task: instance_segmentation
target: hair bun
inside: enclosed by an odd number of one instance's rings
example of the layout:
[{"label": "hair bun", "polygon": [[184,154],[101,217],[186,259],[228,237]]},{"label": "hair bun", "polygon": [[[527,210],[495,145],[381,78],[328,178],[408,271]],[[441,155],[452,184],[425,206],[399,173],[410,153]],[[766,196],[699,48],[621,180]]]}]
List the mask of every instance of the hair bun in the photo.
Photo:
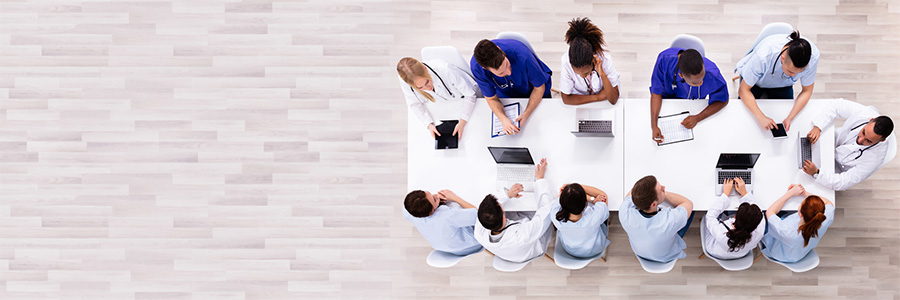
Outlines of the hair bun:
[{"label": "hair bun", "polygon": [[790,35],[790,38],[793,40],[797,40],[801,38],[798,30],[794,30]]}]

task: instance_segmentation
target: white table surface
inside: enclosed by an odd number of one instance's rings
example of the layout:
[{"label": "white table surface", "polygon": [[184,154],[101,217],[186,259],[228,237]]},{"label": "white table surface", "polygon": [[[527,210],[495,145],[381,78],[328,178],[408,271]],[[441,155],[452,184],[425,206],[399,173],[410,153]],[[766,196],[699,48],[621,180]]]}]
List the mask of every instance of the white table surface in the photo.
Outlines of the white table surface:
[{"label": "white table surface", "polygon": [[[754,192],[761,209],[765,210],[773,202],[783,195],[790,184],[800,183],[811,193],[825,197],[836,203],[833,190],[815,183],[814,179],[798,168],[798,134],[805,135],[812,127],[811,120],[830,100],[811,100],[792,122],[786,139],[773,139],[770,131],[761,128],[755,118],[739,99],[732,99],[725,108],[701,122],[694,128],[694,140],[667,145],[659,146],[652,140],[649,121],[650,101],[646,99],[621,99],[619,104],[625,106],[625,166],[623,190],[628,191],[638,179],[646,175],[654,175],[668,191],[683,195],[694,202],[694,210],[707,211],[715,197],[715,166],[720,153],[761,153],[755,166]],[[824,128],[816,145],[820,148],[820,170],[834,170],[834,131],[833,126]],[[665,115],[687,111],[694,115],[707,106],[707,100],[686,100],[664,99],[659,115]],[[778,123],[786,117],[793,104],[793,100],[759,100],[758,104],[763,112]],[[788,201],[783,209],[796,210],[803,197],[795,197]],[[739,203],[739,196],[732,196],[729,209],[735,209]],[[619,209],[612,202],[610,209]]]},{"label": "white table surface", "polygon": [[[576,128],[575,114],[576,106],[565,105],[558,97],[543,100],[534,112],[524,123],[519,134],[490,138],[491,110],[484,99],[478,99],[473,115],[466,126],[457,150],[435,150],[433,140],[421,122],[410,112],[408,116],[408,190],[418,189],[433,192],[443,189],[449,189],[477,207],[487,194],[500,192],[496,185],[496,165],[486,146],[528,147],[536,164],[542,158],[547,158],[548,164],[545,178],[549,180],[554,196],[561,184],[575,182],[596,187],[607,193],[611,202],[622,200],[624,149],[623,104],[611,105],[607,102],[593,103],[576,107],[604,109],[603,113],[616,115],[615,138],[577,137],[570,133]],[[461,104],[443,101],[427,104],[436,120],[457,119]],[[536,209],[537,202],[514,199],[503,205],[506,211],[528,211]],[[519,102],[523,112],[527,104],[528,99],[502,99],[503,104]]]}]

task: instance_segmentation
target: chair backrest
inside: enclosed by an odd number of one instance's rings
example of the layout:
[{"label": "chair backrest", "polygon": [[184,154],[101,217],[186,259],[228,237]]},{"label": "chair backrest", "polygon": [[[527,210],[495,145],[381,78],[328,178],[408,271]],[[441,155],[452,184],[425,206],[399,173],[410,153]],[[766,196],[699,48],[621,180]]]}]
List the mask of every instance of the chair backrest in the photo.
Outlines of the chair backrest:
[{"label": "chair backrest", "polygon": [[451,46],[431,46],[422,48],[421,53],[421,57],[423,61],[435,59],[440,59],[472,76],[472,73],[469,65],[459,53],[455,47]]},{"label": "chair backrest", "polygon": [[896,132],[890,134],[890,135],[886,141],[888,149],[885,157],[880,167],[882,167],[887,164],[895,158],[897,153],[897,147]]},{"label": "chair backrest", "polygon": [[533,54],[537,55],[534,49],[530,43],[525,36],[521,33],[517,32],[508,31],[506,32],[501,32],[495,37],[498,39],[512,39],[517,40],[521,42],[527,46]]},{"label": "chair backrest", "polygon": [[818,266],[820,260],[814,248],[806,256],[799,261],[791,263],[780,262],[771,258],[767,256],[766,257],[767,260],[774,262],[783,266],[795,273],[800,273],[808,271],[813,269]]},{"label": "chair backrest", "polygon": [[[714,257],[708,253],[705,247],[706,243],[705,244],[706,234],[701,231],[701,244],[703,252],[706,256],[716,262],[724,269],[730,271],[737,271],[744,270],[752,266],[754,258],[752,250],[742,257],[734,259],[719,259]],[[706,225],[706,217],[701,218],[700,230],[708,232]],[[745,247],[751,246],[753,245],[745,245]]]},{"label": "chair backrest", "polygon": [[673,40],[670,46],[670,48],[674,47],[686,49],[694,49],[698,51],[701,55],[701,56],[705,57],[705,49],[702,40],[695,36],[687,34],[678,34]]},{"label": "chair backrest", "polygon": [[572,270],[582,269],[593,261],[601,257],[603,253],[587,258],[578,258],[571,255],[567,253],[561,244],[558,233],[557,234],[556,241],[554,249],[554,261],[556,265],[562,268]]},{"label": "chair backrest", "polygon": [[636,257],[640,263],[642,267],[646,272],[658,274],[662,273],[666,273],[672,270],[674,266],[677,261],[677,259],[665,263],[652,261],[644,259],[636,255]]},{"label": "chair backrest", "polygon": [[514,272],[518,271],[522,269],[534,259],[524,262],[514,262],[508,261],[503,259],[498,256],[494,256],[492,262],[493,267],[497,270],[503,272]]},{"label": "chair backrest", "polygon": [[[433,250],[426,258],[426,263],[430,266],[438,268],[447,268],[451,267],[455,265],[464,258],[469,255],[457,255],[450,253],[437,250]],[[472,254],[480,252],[480,250],[473,253]]]},{"label": "chair backrest", "polygon": [[777,34],[788,34],[794,31],[793,27],[790,24],[782,22],[774,22],[766,25],[760,32],[756,40],[749,49],[745,56],[751,53],[754,48],[758,45],[761,40],[769,36]]}]

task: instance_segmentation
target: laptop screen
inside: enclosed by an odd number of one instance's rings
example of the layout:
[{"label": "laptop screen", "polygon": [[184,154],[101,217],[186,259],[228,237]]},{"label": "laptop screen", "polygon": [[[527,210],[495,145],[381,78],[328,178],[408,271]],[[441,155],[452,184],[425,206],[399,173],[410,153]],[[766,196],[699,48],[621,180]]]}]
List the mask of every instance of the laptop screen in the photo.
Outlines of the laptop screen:
[{"label": "laptop screen", "polygon": [[488,148],[496,163],[513,164],[534,164],[528,148],[498,147],[488,147]]},{"label": "laptop screen", "polygon": [[752,168],[755,164],[759,156],[758,153],[751,154],[743,153],[722,153],[719,157],[716,167],[719,168],[731,169],[738,168]]}]

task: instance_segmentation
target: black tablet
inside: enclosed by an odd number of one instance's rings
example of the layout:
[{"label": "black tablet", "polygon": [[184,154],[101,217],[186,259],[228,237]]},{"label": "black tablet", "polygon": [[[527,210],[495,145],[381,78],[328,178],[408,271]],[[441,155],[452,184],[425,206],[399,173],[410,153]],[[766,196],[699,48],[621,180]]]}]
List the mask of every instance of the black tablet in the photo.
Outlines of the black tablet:
[{"label": "black tablet", "polygon": [[437,129],[441,136],[435,136],[435,149],[458,149],[458,137],[453,135],[453,131],[458,123],[458,120],[441,120],[441,124],[436,126]]}]

